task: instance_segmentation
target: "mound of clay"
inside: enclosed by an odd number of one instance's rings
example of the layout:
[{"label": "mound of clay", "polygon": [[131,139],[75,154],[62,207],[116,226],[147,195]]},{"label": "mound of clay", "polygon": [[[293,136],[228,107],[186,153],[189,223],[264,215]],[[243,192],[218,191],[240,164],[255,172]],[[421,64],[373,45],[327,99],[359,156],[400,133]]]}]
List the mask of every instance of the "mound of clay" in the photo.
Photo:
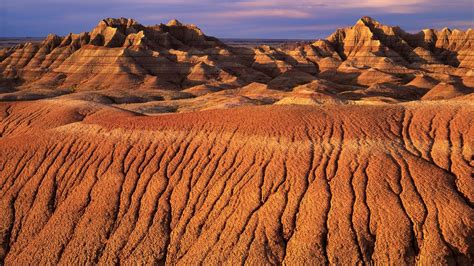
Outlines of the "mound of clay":
[{"label": "mound of clay", "polygon": [[367,70],[362,72],[361,74],[357,76],[357,84],[362,85],[368,86],[379,83],[397,83],[401,80],[393,75],[385,73],[376,69],[371,68]]},{"label": "mound of clay", "polygon": [[311,105],[332,104],[341,104],[343,101],[339,99],[336,95],[327,94],[325,93],[314,92],[304,91],[306,92],[300,91],[301,92],[291,94],[289,97],[288,95],[274,104],[281,105]]},{"label": "mound of clay", "polygon": [[417,88],[426,89],[430,89],[437,85],[440,82],[438,82],[434,79],[428,76],[424,75],[417,75],[415,78],[405,85],[410,86],[412,86]]},{"label": "mound of clay", "polygon": [[446,83],[442,82],[437,85],[427,92],[421,99],[424,100],[444,100],[451,99],[462,96],[472,93],[474,93],[474,88],[467,88],[461,85],[455,84]]}]

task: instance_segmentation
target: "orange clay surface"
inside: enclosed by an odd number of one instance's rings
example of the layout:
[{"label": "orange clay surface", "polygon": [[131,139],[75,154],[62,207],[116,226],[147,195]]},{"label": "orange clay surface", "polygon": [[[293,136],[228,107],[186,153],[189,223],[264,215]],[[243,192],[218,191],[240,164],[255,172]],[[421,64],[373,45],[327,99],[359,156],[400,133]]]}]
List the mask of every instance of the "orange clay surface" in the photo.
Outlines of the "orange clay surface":
[{"label": "orange clay surface", "polygon": [[45,263],[160,263],[173,264],[218,263],[321,264],[325,263],[352,264],[363,262],[403,264],[471,263],[473,248],[473,173],[474,107],[469,104],[446,103],[440,104],[415,103],[391,106],[265,106],[146,117],[103,105],[77,101],[42,100],[37,102],[5,103],[0,105],[0,205],[1,255],[6,264]]}]

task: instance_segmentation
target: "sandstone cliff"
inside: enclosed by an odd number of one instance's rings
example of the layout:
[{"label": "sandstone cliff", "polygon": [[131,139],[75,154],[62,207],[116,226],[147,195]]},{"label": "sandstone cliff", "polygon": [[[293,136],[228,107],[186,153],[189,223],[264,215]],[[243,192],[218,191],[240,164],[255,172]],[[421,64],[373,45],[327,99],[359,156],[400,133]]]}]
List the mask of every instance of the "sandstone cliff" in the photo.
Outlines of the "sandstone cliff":
[{"label": "sandstone cliff", "polygon": [[[254,49],[228,46],[217,39],[206,35],[197,27],[174,20],[166,24],[144,26],[132,19],[105,19],[89,32],[64,36],[49,35],[41,44],[29,43],[2,50],[0,54],[0,80],[8,94],[0,95],[0,99],[28,99],[56,97],[63,94],[69,98],[128,104],[124,107],[137,111],[149,113],[173,110],[179,112],[213,107],[234,106],[276,103],[286,97],[295,98],[293,102],[312,103],[299,93],[294,92],[296,87],[318,80],[323,82],[332,81],[335,85],[331,95],[340,103],[379,99],[380,103],[417,100],[439,83],[448,83],[464,89],[458,90],[463,96],[473,92],[474,82],[472,51],[473,30],[465,31],[444,29],[439,31],[430,29],[414,34],[407,33],[398,27],[384,25],[369,17],[363,17],[352,27],[339,29],[325,40],[318,40],[312,43],[283,48],[261,46]],[[264,100],[243,98],[235,93],[241,88],[255,82],[266,84],[276,91]],[[215,88],[212,92],[196,95],[186,93],[196,87],[205,86]],[[388,85],[396,91],[388,94],[377,88]],[[117,93],[130,95],[129,99],[115,100]],[[176,99],[171,101],[150,101],[149,94],[158,99]],[[210,101],[216,104],[202,105],[203,101]],[[421,82],[420,75],[430,82]],[[440,97],[424,97],[434,100]]]}]

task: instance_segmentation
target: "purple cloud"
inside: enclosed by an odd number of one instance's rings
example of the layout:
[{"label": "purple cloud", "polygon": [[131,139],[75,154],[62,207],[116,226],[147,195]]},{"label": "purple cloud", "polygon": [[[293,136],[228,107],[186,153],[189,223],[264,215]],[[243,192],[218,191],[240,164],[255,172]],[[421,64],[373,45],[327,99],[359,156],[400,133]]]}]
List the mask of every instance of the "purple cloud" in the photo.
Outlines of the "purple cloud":
[{"label": "purple cloud", "polygon": [[184,22],[197,24],[208,34],[219,37],[262,38],[305,38],[312,39],[326,36],[338,27],[354,24],[357,19],[366,15],[372,16],[383,23],[400,26],[410,31],[414,31],[431,27],[436,28],[445,26],[464,28],[472,26],[474,8],[471,0],[367,0],[363,1],[343,0],[209,0],[194,1],[188,0],[84,0],[80,1],[64,0],[0,0],[0,36],[44,36],[51,32],[59,34],[87,31],[94,27],[100,19],[107,17],[132,17],[144,24],[156,24],[176,18]]}]

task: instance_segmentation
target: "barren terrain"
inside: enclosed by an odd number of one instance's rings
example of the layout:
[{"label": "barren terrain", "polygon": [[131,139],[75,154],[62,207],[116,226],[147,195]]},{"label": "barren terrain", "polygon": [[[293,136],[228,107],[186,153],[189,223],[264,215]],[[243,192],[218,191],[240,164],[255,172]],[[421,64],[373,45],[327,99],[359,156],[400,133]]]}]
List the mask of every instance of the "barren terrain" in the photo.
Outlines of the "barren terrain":
[{"label": "barren terrain", "polygon": [[317,264],[473,265],[474,259],[474,86],[473,30],[426,30],[414,35],[365,17],[351,27],[338,30],[325,40],[279,47],[232,47],[206,35],[194,25],[184,25],[178,21],[146,27],[131,19],[106,19],[90,32],[62,37],[51,35],[41,43],[30,43],[0,50],[0,264],[12,265],[35,264],[277,264]]}]

